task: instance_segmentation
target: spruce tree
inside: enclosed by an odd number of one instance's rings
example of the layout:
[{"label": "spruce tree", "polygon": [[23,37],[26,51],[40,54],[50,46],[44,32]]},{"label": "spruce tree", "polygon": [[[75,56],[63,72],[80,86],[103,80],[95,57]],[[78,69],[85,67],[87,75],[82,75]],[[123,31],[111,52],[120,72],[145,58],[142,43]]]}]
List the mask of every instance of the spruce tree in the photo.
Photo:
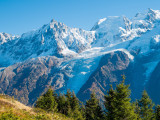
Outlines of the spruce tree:
[{"label": "spruce tree", "polygon": [[115,93],[116,95],[116,106],[117,110],[116,113],[115,120],[136,120],[137,118],[137,116],[135,112],[135,106],[134,108],[132,102],[131,104],[131,100],[130,96],[131,92],[129,88],[129,85],[125,85],[124,83],[125,81],[125,77],[123,74],[122,79],[123,79],[122,83],[118,84],[116,87]]},{"label": "spruce tree", "polygon": [[83,115],[81,111],[80,104],[80,102],[76,96],[74,92],[72,92],[69,90],[66,91],[68,92],[64,95],[65,94],[61,94],[57,97],[58,105],[58,111],[63,114],[64,114],[69,117],[73,117],[75,119],[82,120],[84,119]]},{"label": "spruce tree", "polygon": [[43,109],[49,111],[56,111],[57,109],[57,103],[53,95],[53,91],[50,87],[47,92],[39,98],[36,102],[36,106],[35,107]]},{"label": "spruce tree", "polygon": [[53,96],[56,102],[58,103],[58,95],[53,89]]},{"label": "spruce tree", "polygon": [[64,94],[59,94],[58,98],[57,96],[58,99],[57,100],[58,106],[57,107],[59,112],[63,114],[67,114],[67,111],[65,103],[66,105],[66,98]]},{"label": "spruce tree", "polygon": [[80,103],[80,102],[76,96],[74,92],[72,92],[72,98],[71,103],[71,107],[73,114],[73,118],[80,120],[81,120],[85,119],[83,117],[83,113],[81,112]]},{"label": "spruce tree", "polygon": [[80,108],[80,103],[74,92],[72,92],[71,105],[71,107],[73,111]]},{"label": "spruce tree", "polygon": [[118,111],[116,105],[116,95],[115,90],[113,90],[112,84],[111,87],[107,93],[108,93],[108,94],[104,96],[105,101],[104,102],[105,107],[107,111],[106,112],[106,113],[108,120],[114,120],[115,117],[116,119],[116,112]]},{"label": "spruce tree", "polygon": [[68,100],[71,101],[72,99],[72,93],[68,88],[66,95],[65,95]]},{"label": "spruce tree", "polygon": [[91,93],[90,98],[86,103],[85,107],[86,109],[86,120],[103,120],[104,118],[103,112],[101,106],[99,105],[99,101],[96,97],[95,93]]},{"label": "spruce tree", "polygon": [[70,117],[74,116],[73,115],[72,108],[71,108],[72,94],[70,90],[67,90],[67,92],[65,96],[66,96],[66,100],[65,107],[66,115]]},{"label": "spruce tree", "polygon": [[156,120],[160,120],[160,105],[157,105],[155,110]]},{"label": "spruce tree", "polygon": [[138,100],[136,100],[133,104],[135,107],[135,112],[137,115],[137,120],[141,120],[140,112],[140,108],[138,104]]},{"label": "spruce tree", "polygon": [[111,85],[110,91],[109,89],[107,96],[106,94],[105,99],[105,103],[104,103],[106,108],[107,118],[109,120],[136,120],[137,118],[137,116],[135,112],[135,108],[133,104],[129,101],[131,101],[130,96],[131,91],[129,89],[129,85],[126,85],[124,84],[125,78],[124,74],[122,77],[123,79],[122,83],[121,83],[117,85],[115,90],[114,91]]},{"label": "spruce tree", "polygon": [[85,106],[81,101],[81,105],[80,110],[82,115],[85,120],[86,118],[86,110]]},{"label": "spruce tree", "polygon": [[140,116],[142,119],[143,120],[150,120],[154,119],[154,115],[153,111],[155,110],[153,110],[154,104],[153,105],[152,101],[149,97],[146,91],[144,89],[142,96],[141,100],[140,98],[138,105],[139,103],[140,111]]}]

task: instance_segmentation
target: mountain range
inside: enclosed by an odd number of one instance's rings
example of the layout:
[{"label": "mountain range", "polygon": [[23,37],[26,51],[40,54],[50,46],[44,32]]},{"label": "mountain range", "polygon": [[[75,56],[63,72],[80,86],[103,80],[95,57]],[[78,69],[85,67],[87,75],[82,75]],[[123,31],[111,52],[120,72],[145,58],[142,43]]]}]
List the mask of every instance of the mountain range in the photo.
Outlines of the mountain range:
[{"label": "mountain range", "polygon": [[137,13],[134,18],[130,19],[124,16],[111,16],[101,19],[88,31],[77,28],[71,28],[60,22],[55,21],[54,19],[49,23],[36,30],[25,33],[20,36],[7,34],[8,33],[0,33],[0,93],[4,93],[15,97],[25,104],[32,105],[37,99],[41,95],[51,86],[58,93],[66,92],[67,89],[73,90],[81,101],[86,101],[89,97],[89,95],[93,90],[103,102],[103,97],[107,92],[111,83],[114,87],[122,80],[120,75],[125,74],[126,78],[126,84],[130,84],[130,88],[132,91],[131,97],[134,99],[138,99],[141,95],[142,91],[145,89],[156,104],[160,103],[160,96],[159,92],[160,88],[160,24],[160,10],[156,10],[148,9],[147,13]]}]

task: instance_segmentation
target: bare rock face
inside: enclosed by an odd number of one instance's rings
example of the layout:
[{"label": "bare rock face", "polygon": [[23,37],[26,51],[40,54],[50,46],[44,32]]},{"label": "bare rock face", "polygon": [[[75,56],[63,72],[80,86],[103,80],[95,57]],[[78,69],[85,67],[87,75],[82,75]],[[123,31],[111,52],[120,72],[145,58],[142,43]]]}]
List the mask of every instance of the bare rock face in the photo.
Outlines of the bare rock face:
[{"label": "bare rock face", "polygon": [[[14,96],[22,102],[26,104],[33,104],[34,102],[37,98],[38,97],[47,90],[49,86],[53,86],[56,90],[62,84],[64,84],[64,80],[63,79],[64,75],[60,74],[56,69],[57,65],[61,63],[61,60],[55,57],[49,57],[44,59],[42,59],[38,58],[29,60],[22,63],[19,63],[12,66],[10,66],[4,69],[3,72],[0,73],[0,92],[10,95]],[[58,83],[58,81],[62,81]]]},{"label": "bare rock face", "polygon": [[[22,102],[26,104],[32,105],[37,99],[37,98],[45,92],[49,87],[50,86],[56,90],[58,91],[62,91],[67,89],[67,82],[69,79],[67,71],[68,68],[64,69],[60,69],[60,65],[65,61],[65,59],[54,57],[48,56],[50,57],[44,57],[27,60],[27,61],[15,64],[6,68],[4,68],[0,74],[0,92],[6,94],[11,95],[18,99]],[[115,86],[120,80],[121,82],[121,76],[128,67],[130,62],[130,59],[129,59],[127,54],[121,51],[117,51],[115,52],[109,53],[104,55],[99,62],[99,64],[95,71],[91,74],[89,78],[86,83],[82,86],[77,94],[80,100],[84,101],[88,98],[91,91],[95,91],[98,96],[102,101],[103,97],[106,93],[109,88],[109,85],[112,84]]]},{"label": "bare rock face", "polygon": [[83,86],[77,94],[80,99],[81,100],[83,101],[89,98],[89,94],[94,91],[102,101],[103,97],[107,92],[107,90],[111,87],[108,85],[112,84],[115,88],[115,85],[121,81],[121,75],[125,73],[123,72],[128,68],[130,61],[128,57],[124,52],[119,51],[104,55],[101,59],[98,67],[95,71],[89,78],[88,80]]}]

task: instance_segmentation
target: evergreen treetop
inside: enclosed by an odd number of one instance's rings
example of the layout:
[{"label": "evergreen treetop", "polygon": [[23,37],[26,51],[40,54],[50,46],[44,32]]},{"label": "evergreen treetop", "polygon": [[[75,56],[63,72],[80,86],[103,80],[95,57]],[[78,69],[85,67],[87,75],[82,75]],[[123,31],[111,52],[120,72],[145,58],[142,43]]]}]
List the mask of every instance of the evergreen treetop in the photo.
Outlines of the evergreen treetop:
[{"label": "evergreen treetop", "polygon": [[142,94],[142,98],[140,99],[138,103],[140,108],[140,115],[143,120],[149,120],[154,119],[154,112],[153,114],[154,110],[153,111],[154,103],[153,105],[152,101],[149,97],[146,91],[144,90]]},{"label": "evergreen treetop", "polygon": [[53,91],[50,87],[47,92],[39,98],[36,102],[36,106],[34,106],[48,111],[57,111],[57,103],[53,95]]},{"label": "evergreen treetop", "polygon": [[104,118],[103,112],[101,106],[99,105],[99,101],[96,97],[95,93],[93,93],[95,92],[91,93],[90,98],[86,103],[86,107],[85,105],[86,109],[86,120],[103,120]]}]

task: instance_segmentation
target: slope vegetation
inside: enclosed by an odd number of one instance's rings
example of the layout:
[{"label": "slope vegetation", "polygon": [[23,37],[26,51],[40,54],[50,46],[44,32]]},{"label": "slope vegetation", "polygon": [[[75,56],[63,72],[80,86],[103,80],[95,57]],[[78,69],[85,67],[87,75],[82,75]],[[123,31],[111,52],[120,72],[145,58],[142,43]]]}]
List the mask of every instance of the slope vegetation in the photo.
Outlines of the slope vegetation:
[{"label": "slope vegetation", "polygon": [[26,106],[23,104],[17,101],[13,98],[9,96],[5,95],[2,95],[1,93],[0,98],[0,120],[70,120],[72,119],[68,118],[61,114],[56,113],[52,114],[54,113],[48,113],[45,111],[40,109],[36,109],[31,107]]}]

